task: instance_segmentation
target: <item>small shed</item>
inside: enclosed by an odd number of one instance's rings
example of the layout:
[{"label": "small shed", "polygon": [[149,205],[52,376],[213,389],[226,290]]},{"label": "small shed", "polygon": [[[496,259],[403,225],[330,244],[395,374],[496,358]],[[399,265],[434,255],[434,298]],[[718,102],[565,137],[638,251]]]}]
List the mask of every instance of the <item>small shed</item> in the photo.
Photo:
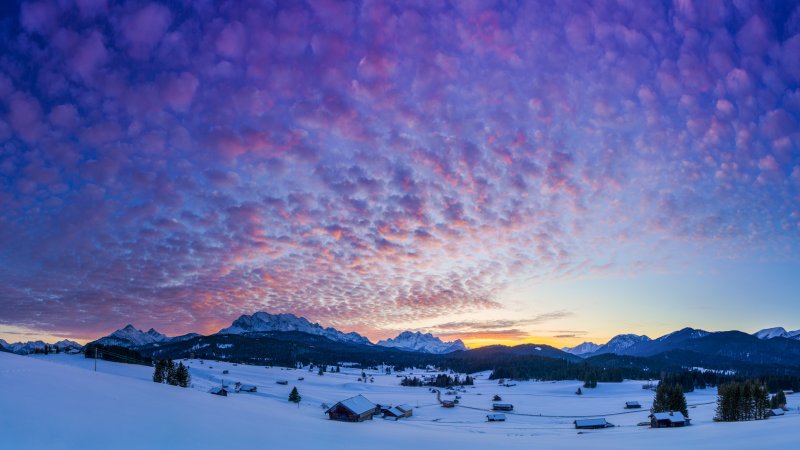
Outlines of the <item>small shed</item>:
[{"label": "small shed", "polygon": [[449,400],[442,400],[441,402],[441,406],[447,408],[451,408],[455,407],[455,401]]},{"label": "small shed", "polygon": [[641,407],[640,403],[636,401],[629,401],[625,403],[625,409],[640,409]]},{"label": "small shed", "polygon": [[413,408],[406,404],[402,404],[404,405],[400,405],[396,406],[396,410],[397,409],[403,413],[403,417],[411,417],[413,414]]},{"label": "small shed", "polygon": [[228,392],[225,388],[221,387],[212,387],[208,392],[214,395],[225,396],[227,396]]},{"label": "small shed", "polygon": [[381,410],[384,419],[393,419],[395,420],[406,417],[403,411],[396,407],[382,407]]},{"label": "small shed", "polygon": [[257,392],[257,388],[255,385],[243,384],[239,386],[239,391],[242,392]]},{"label": "small shed", "polygon": [[277,383],[275,384],[284,385],[288,385],[288,381],[286,380],[279,380],[275,382]]},{"label": "small shed", "polygon": [[494,413],[490,414],[487,414],[487,421],[490,422],[503,422],[507,419],[506,418],[505,414],[499,413]]},{"label": "small shed", "polygon": [[674,412],[662,412],[654,413],[649,416],[651,420],[651,428],[657,428],[682,427],[689,425],[689,419],[685,418],[681,412]]},{"label": "small shed", "polygon": [[607,422],[605,418],[591,418],[587,419],[579,419],[574,421],[575,429],[599,429],[612,427],[615,426]]},{"label": "small shed", "polygon": [[513,409],[513,405],[509,403],[493,403],[493,405],[492,409],[496,411],[512,411]]},{"label": "small shed", "polygon": [[376,412],[377,406],[373,403],[361,395],[357,395],[337,403],[325,411],[331,420],[351,422],[361,422],[367,420],[372,420],[373,416]]},{"label": "small shed", "polygon": [[776,416],[783,416],[785,415],[785,411],[783,409],[777,408],[779,409],[773,409],[769,410],[767,414],[769,417]]}]

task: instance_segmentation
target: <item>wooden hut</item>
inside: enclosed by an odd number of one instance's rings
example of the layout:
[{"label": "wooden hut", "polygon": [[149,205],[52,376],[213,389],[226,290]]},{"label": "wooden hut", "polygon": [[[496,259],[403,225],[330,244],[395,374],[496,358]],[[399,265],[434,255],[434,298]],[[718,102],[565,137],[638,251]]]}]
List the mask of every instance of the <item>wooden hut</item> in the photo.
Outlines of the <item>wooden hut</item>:
[{"label": "wooden hut", "polygon": [[636,401],[629,401],[625,403],[625,409],[640,409],[641,407],[640,403]]},{"label": "wooden hut", "polygon": [[512,411],[513,409],[513,405],[509,403],[493,403],[492,409],[496,411]]},{"label": "wooden hut", "polygon": [[783,416],[785,415],[785,411],[783,409],[777,408],[779,409],[772,409],[767,412],[767,416],[769,417],[778,416]]},{"label": "wooden hut", "polygon": [[505,414],[499,413],[493,413],[491,414],[486,415],[488,423],[489,422],[503,422],[507,419],[506,418]]},{"label": "wooden hut", "polygon": [[257,392],[257,388],[255,385],[243,384],[238,387],[239,392]]},{"label": "wooden hut", "polygon": [[657,428],[683,427],[690,424],[689,419],[685,418],[681,412],[674,412],[662,412],[654,413],[649,416],[651,420],[651,428]]},{"label": "wooden hut", "polygon": [[447,408],[451,408],[455,407],[455,401],[451,400],[442,400],[441,402],[441,406]]},{"label": "wooden hut", "polygon": [[395,407],[382,407],[381,410],[384,419],[390,419],[397,420],[401,418],[408,417],[399,408]]},{"label": "wooden hut", "polygon": [[397,406],[394,406],[403,413],[403,417],[411,417],[414,413],[414,411],[410,406],[406,405],[401,405]]},{"label": "wooden hut", "polygon": [[208,392],[214,395],[225,396],[227,396],[228,392],[225,388],[221,387],[212,387]]},{"label": "wooden hut", "polygon": [[372,420],[373,416],[376,412],[376,405],[361,395],[357,395],[337,403],[325,411],[331,420],[351,422],[361,422],[367,420]]},{"label": "wooden hut", "polygon": [[591,418],[587,419],[579,419],[574,421],[575,429],[599,429],[613,427],[614,425],[607,422],[605,418]]}]

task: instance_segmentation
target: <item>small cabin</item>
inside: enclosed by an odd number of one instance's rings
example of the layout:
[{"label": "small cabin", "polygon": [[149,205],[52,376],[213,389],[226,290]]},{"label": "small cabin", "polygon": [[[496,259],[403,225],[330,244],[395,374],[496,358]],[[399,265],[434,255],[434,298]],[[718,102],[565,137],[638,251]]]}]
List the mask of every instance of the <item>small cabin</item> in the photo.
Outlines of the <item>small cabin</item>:
[{"label": "small cabin", "polygon": [[506,418],[505,414],[499,413],[492,413],[494,414],[489,414],[486,416],[488,422],[503,422],[507,419]]},{"label": "small cabin", "polygon": [[397,409],[403,413],[403,417],[411,417],[413,414],[413,409],[409,405],[405,404],[397,406],[396,405],[396,410]]},{"label": "small cabin", "polygon": [[377,406],[373,403],[361,395],[357,395],[337,403],[325,411],[331,420],[350,422],[362,422],[366,420],[372,420],[373,416],[376,412]]},{"label": "small cabin", "polygon": [[228,392],[225,388],[221,387],[212,387],[208,392],[214,395],[224,396],[228,396]]},{"label": "small cabin", "polygon": [[229,370],[224,370],[223,369],[222,374],[226,375],[229,374]]},{"label": "small cabin", "polygon": [[404,412],[399,409],[400,408],[394,407],[389,406],[387,407],[382,407],[381,410],[384,419],[390,419],[397,420],[401,418],[407,417]]},{"label": "small cabin", "polygon": [[277,383],[275,384],[284,385],[288,385],[288,381],[286,380],[279,380],[275,382]]},{"label": "small cabin", "polygon": [[640,403],[636,401],[629,401],[625,403],[625,409],[640,409],[641,407]]},{"label": "small cabin", "polygon": [[607,422],[605,418],[590,418],[588,419],[579,419],[574,421],[574,425],[576,429],[596,429],[609,428],[615,426]]},{"label": "small cabin", "polygon": [[513,405],[508,403],[493,403],[492,408],[493,410],[498,411],[512,411],[513,409]]},{"label": "small cabin", "polygon": [[442,400],[441,402],[441,406],[447,408],[451,408],[455,407],[455,401],[449,400]]},{"label": "small cabin", "polygon": [[654,413],[649,416],[651,420],[651,428],[657,428],[683,427],[690,424],[690,420],[684,417],[684,415],[680,412],[662,412]]},{"label": "small cabin", "polygon": [[239,392],[257,392],[257,388],[255,385],[243,384],[238,387]]},{"label": "small cabin", "polygon": [[783,416],[785,415],[785,411],[783,409],[777,408],[779,409],[772,409],[767,412],[767,416],[769,417],[778,416]]}]

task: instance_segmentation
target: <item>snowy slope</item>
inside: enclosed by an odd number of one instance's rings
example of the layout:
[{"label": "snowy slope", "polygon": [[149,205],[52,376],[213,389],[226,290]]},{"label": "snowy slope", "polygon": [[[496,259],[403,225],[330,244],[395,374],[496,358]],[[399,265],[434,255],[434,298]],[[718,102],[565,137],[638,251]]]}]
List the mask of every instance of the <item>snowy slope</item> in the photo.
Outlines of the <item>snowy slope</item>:
[{"label": "snowy slope", "polygon": [[397,337],[379,341],[376,345],[387,347],[391,347],[405,350],[422,352],[436,354],[443,354],[461,350],[467,350],[461,339],[449,342],[445,342],[429,333],[426,333],[405,331],[399,334]]},{"label": "snowy slope", "polygon": [[[796,447],[800,417],[790,396],[790,412],[784,417],[749,423],[713,423],[715,390],[700,390],[687,395],[693,425],[684,429],[652,430],[634,425],[646,419],[653,392],[642,390],[640,382],[602,383],[595,389],[584,389],[584,396],[573,395],[581,381],[548,382],[519,382],[513,387],[501,387],[485,373],[475,374],[476,385],[462,393],[461,406],[451,409],[440,408],[427,388],[406,388],[398,386],[398,378],[378,371],[369,372],[375,383],[358,383],[359,369],[346,369],[321,376],[301,370],[239,365],[214,361],[188,360],[194,388],[182,389],[148,381],[152,368],[99,361],[98,372],[91,371],[93,361],[80,356],[58,355],[26,357],[0,353],[0,384],[13,387],[0,396],[0,413],[0,447],[14,449],[148,449],[171,448],[213,449],[228,448],[251,449],[271,448],[290,449],[427,449],[450,448],[473,450],[492,448],[513,449],[625,449],[672,450],[679,448],[726,450]],[[414,407],[412,418],[396,422],[379,420],[356,424],[327,421],[319,404],[329,404],[359,394],[382,405],[406,403]],[[575,414],[603,415],[618,427],[578,434],[572,424],[572,418]],[[493,394],[499,394],[516,408],[505,423],[487,423],[485,417]],[[229,384],[234,381],[256,385],[259,392],[216,397],[204,392],[210,387],[219,384],[223,376]],[[296,386],[303,398],[298,408],[287,403],[288,392]],[[624,401],[638,400],[644,407],[639,411],[624,411]],[[275,384],[279,379],[289,380],[287,387]]]},{"label": "snowy slope", "polygon": [[586,342],[574,347],[565,347],[560,350],[577,356],[581,356],[590,354],[595,352],[600,349],[601,345],[590,342]]},{"label": "snowy slope", "polygon": [[231,326],[219,331],[218,334],[240,334],[256,332],[278,332],[297,331],[325,337],[335,341],[369,345],[372,343],[366,338],[354,332],[344,333],[330,327],[324,328],[317,323],[311,323],[307,319],[290,314],[271,314],[264,312],[258,312],[252,315],[243,315],[233,322]]}]

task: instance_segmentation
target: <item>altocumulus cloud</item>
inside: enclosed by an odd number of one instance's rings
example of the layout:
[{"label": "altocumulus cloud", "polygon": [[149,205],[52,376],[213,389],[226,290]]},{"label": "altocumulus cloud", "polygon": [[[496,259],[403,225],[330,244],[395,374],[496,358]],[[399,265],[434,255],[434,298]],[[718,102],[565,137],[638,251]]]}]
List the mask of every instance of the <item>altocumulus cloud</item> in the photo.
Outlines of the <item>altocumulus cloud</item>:
[{"label": "altocumulus cloud", "polygon": [[[580,3],[428,2],[230,2],[60,1],[38,0],[4,7],[0,36],[0,323],[84,336],[108,330],[108,322],[142,321],[168,332],[213,331],[238,314],[259,309],[293,312],[347,328],[373,333],[394,323],[504,307],[499,294],[516,280],[578,275],[611,267],[626,271],[637,258],[623,251],[608,257],[608,249],[671,240],[748,250],[769,247],[795,253],[799,221],[800,9],[786,2],[741,1]],[[650,258],[662,257],[667,249],[647,244]],[[492,324],[493,329],[517,330],[518,322]]]}]

